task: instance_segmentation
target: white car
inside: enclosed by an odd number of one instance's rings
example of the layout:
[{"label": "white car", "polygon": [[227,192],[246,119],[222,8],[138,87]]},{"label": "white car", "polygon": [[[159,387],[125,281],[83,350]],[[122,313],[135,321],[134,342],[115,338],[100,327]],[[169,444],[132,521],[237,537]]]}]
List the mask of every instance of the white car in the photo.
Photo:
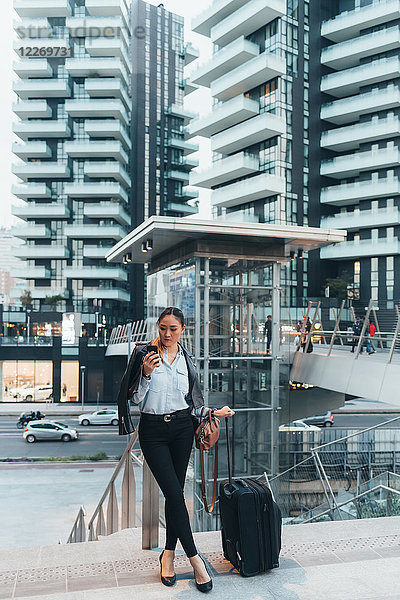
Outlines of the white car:
[{"label": "white car", "polygon": [[16,391],[15,398],[19,401],[24,402],[41,401],[45,401],[51,399],[53,392],[53,386],[43,385],[44,386],[36,385],[38,386],[20,388]]},{"label": "white car", "polygon": [[300,420],[296,420],[286,425],[282,425],[279,427],[279,431],[286,432],[313,432],[322,431],[319,427],[307,424]]},{"label": "white car", "polygon": [[27,424],[22,437],[29,443],[33,443],[37,441],[46,440],[60,440],[64,442],[68,442],[78,439],[79,435],[77,431],[60,422],[45,420],[38,421],[34,421]]},{"label": "white car", "polygon": [[80,425],[84,426],[93,425],[118,425],[118,411],[115,409],[102,409],[92,413],[83,414],[78,417]]}]

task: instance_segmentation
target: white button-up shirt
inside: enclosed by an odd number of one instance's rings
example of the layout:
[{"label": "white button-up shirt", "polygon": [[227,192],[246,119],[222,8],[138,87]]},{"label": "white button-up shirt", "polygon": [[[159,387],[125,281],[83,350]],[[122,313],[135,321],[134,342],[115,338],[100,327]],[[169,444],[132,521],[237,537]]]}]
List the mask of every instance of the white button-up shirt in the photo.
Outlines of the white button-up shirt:
[{"label": "white button-up shirt", "polygon": [[[141,412],[146,413],[162,415],[189,408],[185,398],[189,391],[189,381],[187,365],[182,349],[178,346],[178,352],[172,364],[169,363],[167,350],[165,351],[164,362],[160,362],[160,365],[154,369],[149,380],[142,377],[138,390],[133,396],[134,402],[139,405]],[[193,415],[200,417],[202,410],[206,413],[204,407],[192,410]]]}]

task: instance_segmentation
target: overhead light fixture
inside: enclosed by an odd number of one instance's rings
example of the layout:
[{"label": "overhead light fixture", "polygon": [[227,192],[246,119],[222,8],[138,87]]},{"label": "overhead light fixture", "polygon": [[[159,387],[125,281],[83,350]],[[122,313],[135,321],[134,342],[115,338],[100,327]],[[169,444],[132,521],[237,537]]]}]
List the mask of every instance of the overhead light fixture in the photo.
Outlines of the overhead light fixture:
[{"label": "overhead light fixture", "polygon": [[146,242],[143,242],[141,246],[141,251],[144,253],[148,252],[147,251]]},{"label": "overhead light fixture", "polygon": [[146,241],[146,249],[147,251],[151,251],[153,248],[153,243],[152,239],[150,239]]},{"label": "overhead light fixture", "polygon": [[290,260],[293,261],[295,260],[295,253],[296,252],[292,251],[290,253]]},{"label": "overhead light fixture", "polygon": [[126,256],[126,260],[127,264],[131,263],[132,261],[132,257],[131,253],[128,253]]},{"label": "overhead light fixture", "polygon": [[297,253],[298,259],[302,259],[304,258],[303,253],[303,249],[298,249],[298,255]]}]

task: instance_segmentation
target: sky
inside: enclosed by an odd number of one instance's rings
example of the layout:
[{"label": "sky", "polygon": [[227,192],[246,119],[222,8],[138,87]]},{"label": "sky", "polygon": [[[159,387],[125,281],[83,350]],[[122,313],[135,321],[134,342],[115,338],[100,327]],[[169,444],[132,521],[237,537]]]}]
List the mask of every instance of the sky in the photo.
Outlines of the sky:
[{"label": "sky", "polygon": [[[11,206],[22,202],[11,195],[11,185],[19,181],[11,172],[12,163],[19,159],[12,154],[12,143],[16,139],[12,131],[12,122],[18,118],[12,113],[12,104],[14,100],[14,94],[12,90],[12,82],[18,77],[13,73],[12,64],[17,57],[13,49],[13,42],[15,38],[13,27],[13,20],[18,18],[13,9],[13,0],[2,0],[1,14],[3,23],[0,39],[0,79],[1,83],[0,98],[0,227],[9,226],[22,221],[11,216]],[[201,62],[211,55],[211,44],[208,39],[190,31],[191,18],[199,12],[199,5],[203,11],[212,0],[205,0],[204,5],[186,0],[164,0],[163,4],[167,10],[180,14],[185,18],[185,35],[186,41],[191,41],[201,52]],[[211,101],[208,88],[191,93],[186,99],[185,104],[191,111],[203,114],[211,108]],[[194,159],[198,158],[203,168],[210,160],[209,142],[199,137],[195,142],[200,142],[200,152],[192,155]],[[207,190],[200,190],[200,207],[199,216],[205,218],[210,217],[210,206],[209,202],[210,194]],[[149,0],[151,4],[159,5],[158,1]]]}]

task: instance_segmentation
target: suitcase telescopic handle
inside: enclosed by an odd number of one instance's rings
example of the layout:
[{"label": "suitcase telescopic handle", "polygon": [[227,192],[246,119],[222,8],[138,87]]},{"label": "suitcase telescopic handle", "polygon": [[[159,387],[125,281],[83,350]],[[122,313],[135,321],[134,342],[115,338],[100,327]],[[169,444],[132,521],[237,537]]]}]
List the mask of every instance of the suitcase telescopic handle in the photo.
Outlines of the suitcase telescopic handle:
[{"label": "suitcase telescopic handle", "polygon": [[228,473],[229,485],[229,489],[232,490],[233,488],[232,477],[231,462],[230,447],[229,438],[228,417],[225,417],[226,437],[227,453]]}]

